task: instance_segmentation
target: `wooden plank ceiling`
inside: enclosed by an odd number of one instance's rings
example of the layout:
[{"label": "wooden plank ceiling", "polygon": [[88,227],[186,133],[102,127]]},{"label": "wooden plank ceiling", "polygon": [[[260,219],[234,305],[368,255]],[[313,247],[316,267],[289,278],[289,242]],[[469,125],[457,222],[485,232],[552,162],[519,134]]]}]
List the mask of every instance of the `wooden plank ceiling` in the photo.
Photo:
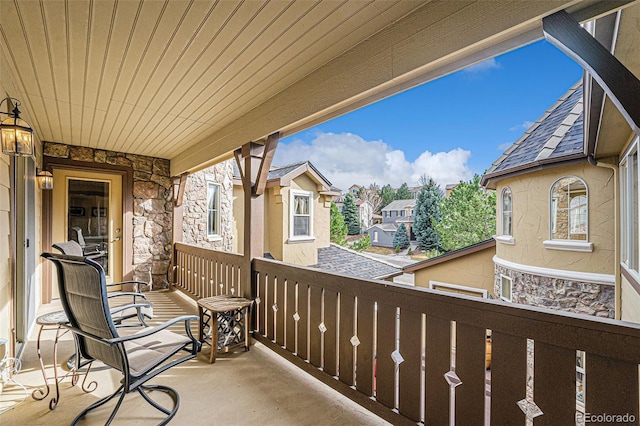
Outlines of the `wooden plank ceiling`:
[{"label": "wooden plank ceiling", "polygon": [[[35,129],[38,139],[171,159],[174,175],[229,154],[233,148],[281,130],[284,135],[419,83],[539,37],[540,18],[559,9],[586,7],[594,1],[565,0],[497,1],[308,1],[152,0],[100,1],[18,0],[0,2],[0,88],[22,101],[23,116]],[[340,79],[324,87],[332,74]]]}]

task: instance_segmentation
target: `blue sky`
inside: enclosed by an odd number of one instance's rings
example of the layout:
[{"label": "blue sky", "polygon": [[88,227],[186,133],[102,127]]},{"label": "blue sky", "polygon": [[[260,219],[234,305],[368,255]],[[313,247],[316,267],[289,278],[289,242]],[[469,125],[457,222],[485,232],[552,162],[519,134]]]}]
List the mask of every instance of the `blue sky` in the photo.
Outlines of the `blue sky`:
[{"label": "blue sky", "polygon": [[475,173],[482,174],[501,153],[512,143],[582,76],[581,68],[557,49],[543,40],[370,105],[281,140],[277,149],[274,164],[285,164],[308,159],[335,185],[345,191],[351,184],[368,185],[373,182],[382,185],[388,183],[396,187],[405,181],[411,186],[417,185],[417,180],[422,173],[429,175],[442,185],[468,179]]}]

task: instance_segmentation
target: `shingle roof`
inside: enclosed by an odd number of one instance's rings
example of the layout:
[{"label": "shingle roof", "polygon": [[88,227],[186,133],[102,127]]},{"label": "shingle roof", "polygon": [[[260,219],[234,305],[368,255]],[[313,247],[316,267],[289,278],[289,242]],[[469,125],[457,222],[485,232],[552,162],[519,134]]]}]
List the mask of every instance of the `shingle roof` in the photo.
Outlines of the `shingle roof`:
[{"label": "shingle roof", "polygon": [[395,200],[393,201],[388,205],[382,209],[382,211],[401,210],[408,206],[413,207],[414,207],[416,203],[416,199],[408,199],[404,200]]},{"label": "shingle roof", "polygon": [[508,173],[510,170],[522,168],[538,161],[553,158],[559,159],[571,155],[581,154],[583,150],[583,90],[581,82],[578,82],[566,93],[509,148],[503,154],[499,159],[495,161],[485,175]]},{"label": "shingle roof", "polygon": [[378,279],[401,274],[401,269],[381,261],[369,257],[363,254],[332,244],[330,246],[318,249],[318,263],[312,267],[335,273],[368,279]]},{"label": "shingle roof", "polygon": [[[332,191],[336,191],[341,192],[341,190],[331,185],[331,182],[321,173],[318,170],[311,162],[307,161],[303,161],[299,162],[281,166],[271,166],[267,178],[268,182],[270,180],[279,179],[285,176],[304,165],[308,164],[310,168],[314,170],[330,187]],[[233,175],[236,179],[240,177],[240,172],[237,164],[235,160],[233,163]]]}]

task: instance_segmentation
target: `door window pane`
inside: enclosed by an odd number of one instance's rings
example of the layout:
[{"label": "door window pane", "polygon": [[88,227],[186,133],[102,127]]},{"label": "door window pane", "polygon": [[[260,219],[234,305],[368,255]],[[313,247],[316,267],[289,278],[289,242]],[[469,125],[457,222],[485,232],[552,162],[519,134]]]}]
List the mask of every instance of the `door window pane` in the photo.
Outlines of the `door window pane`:
[{"label": "door window pane", "polygon": [[109,196],[110,188],[108,182],[74,179],[68,179],[68,210],[67,225],[68,239],[78,242],[83,249],[84,255],[101,264],[105,270],[105,274],[109,275],[108,255],[107,248],[109,233]]}]

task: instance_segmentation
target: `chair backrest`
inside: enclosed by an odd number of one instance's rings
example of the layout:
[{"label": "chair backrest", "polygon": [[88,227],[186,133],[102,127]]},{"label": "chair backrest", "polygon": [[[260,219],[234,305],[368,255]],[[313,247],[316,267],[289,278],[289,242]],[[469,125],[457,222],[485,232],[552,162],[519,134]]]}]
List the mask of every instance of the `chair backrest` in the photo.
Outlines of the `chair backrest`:
[{"label": "chair backrest", "polygon": [[73,240],[64,242],[56,243],[52,245],[53,248],[58,250],[63,254],[75,256],[83,256],[83,250],[80,244]]},{"label": "chair backrest", "polygon": [[71,229],[76,232],[77,236],[77,241],[82,248],[84,248],[86,244],[86,243],[84,239],[82,229],[79,227],[72,227]]},{"label": "chair backrest", "polygon": [[[119,337],[110,314],[107,297],[105,274],[103,268],[97,263],[88,258],[50,253],[43,253],[41,256],[55,263],[58,274],[58,283],[61,302],[71,326],[101,338],[107,339]],[[121,371],[126,371],[126,362],[123,352],[117,345],[111,346],[76,334],[80,353],[84,359],[97,359]]]}]

